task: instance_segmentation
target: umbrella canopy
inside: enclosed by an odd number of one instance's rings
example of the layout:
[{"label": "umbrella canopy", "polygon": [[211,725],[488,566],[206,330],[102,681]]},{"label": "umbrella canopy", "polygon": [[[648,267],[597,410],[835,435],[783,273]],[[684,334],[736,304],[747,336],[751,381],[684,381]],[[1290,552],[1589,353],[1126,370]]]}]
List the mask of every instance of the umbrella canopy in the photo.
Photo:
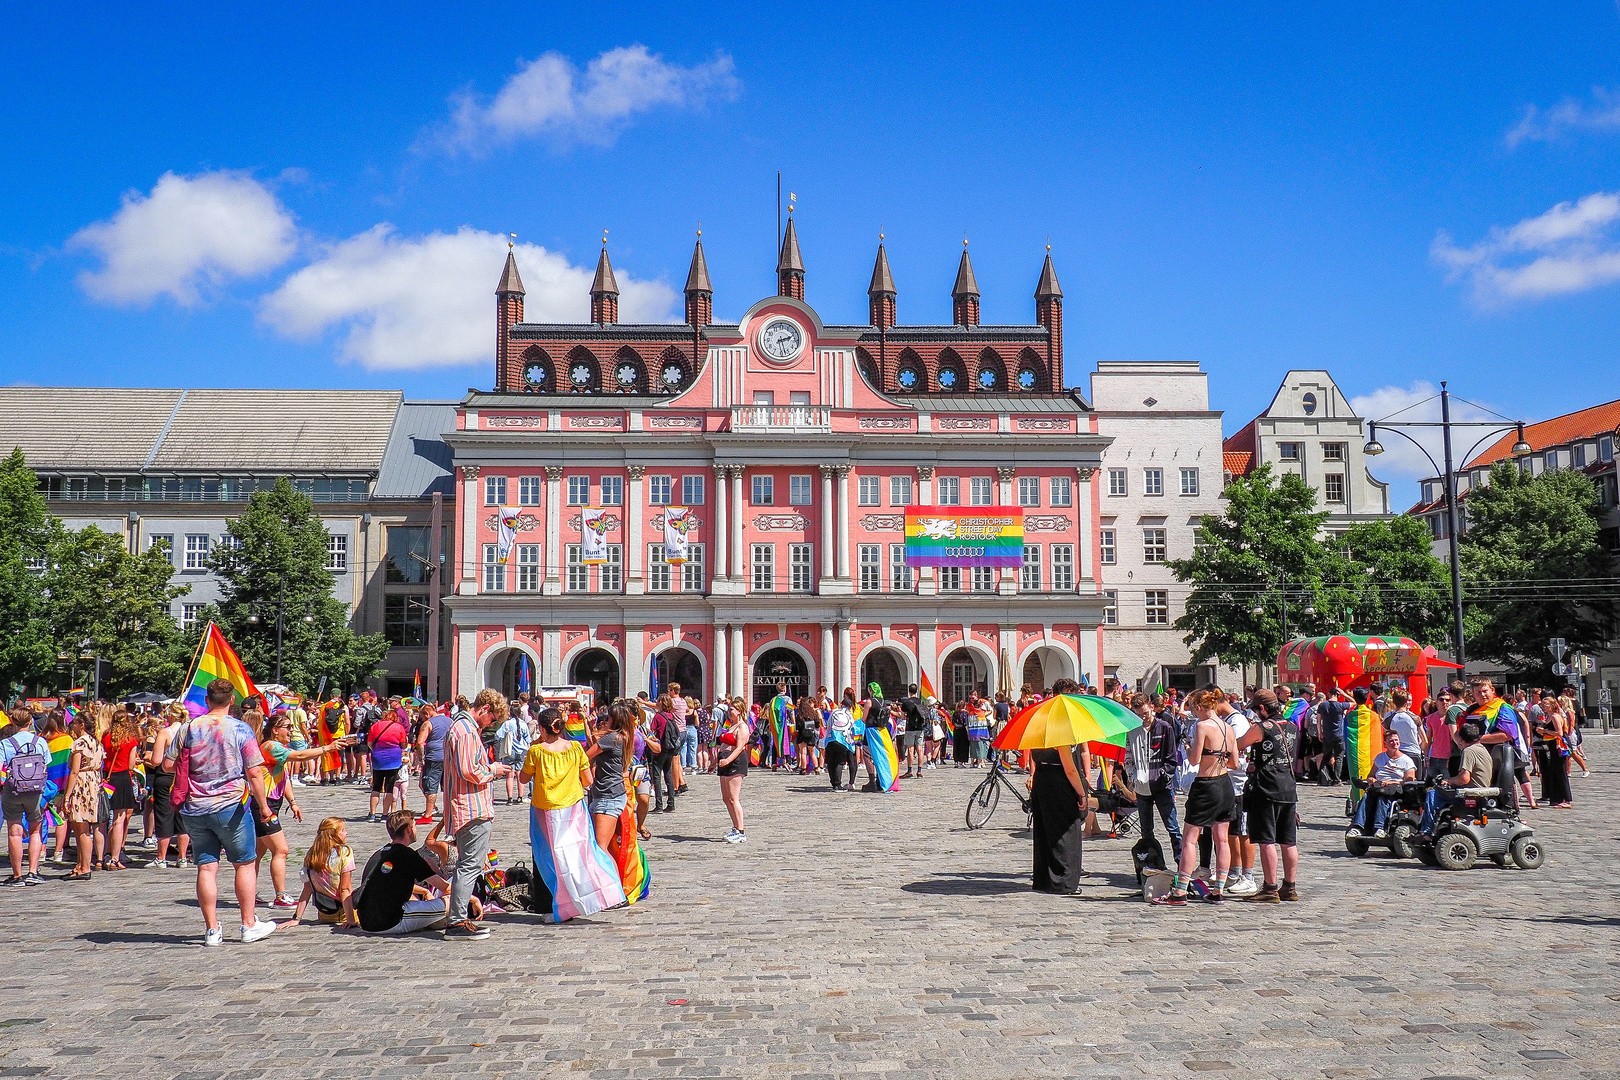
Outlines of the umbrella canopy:
[{"label": "umbrella canopy", "polygon": [[1122,748],[1129,731],[1142,726],[1142,720],[1129,710],[1110,699],[1098,696],[1061,694],[1034,704],[1013,717],[993,743],[994,748],[1025,750],[1059,747],[1084,743],[1101,743]]},{"label": "umbrella canopy", "polygon": [[147,691],[130,694],[123,699],[124,703],[141,705],[166,703],[173,699],[165,695],[154,692]]}]

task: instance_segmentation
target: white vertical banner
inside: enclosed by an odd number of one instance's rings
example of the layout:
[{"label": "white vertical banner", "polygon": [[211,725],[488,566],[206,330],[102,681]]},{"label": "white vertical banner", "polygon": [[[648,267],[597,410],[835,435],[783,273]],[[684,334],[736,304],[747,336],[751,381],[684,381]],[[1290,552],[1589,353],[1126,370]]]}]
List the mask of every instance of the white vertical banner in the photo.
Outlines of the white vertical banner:
[{"label": "white vertical banner", "polygon": [[697,526],[691,508],[678,506],[666,506],[664,516],[665,550],[664,554],[666,563],[681,564],[688,561],[688,533],[696,531]]},{"label": "white vertical banner", "polygon": [[585,508],[582,512],[581,545],[581,563],[589,565],[600,565],[607,563],[606,548],[606,536],[608,529],[605,508]]},{"label": "white vertical banner", "polygon": [[503,564],[509,564],[517,536],[517,528],[520,511],[514,508],[500,507],[497,531],[497,547],[498,561]]}]

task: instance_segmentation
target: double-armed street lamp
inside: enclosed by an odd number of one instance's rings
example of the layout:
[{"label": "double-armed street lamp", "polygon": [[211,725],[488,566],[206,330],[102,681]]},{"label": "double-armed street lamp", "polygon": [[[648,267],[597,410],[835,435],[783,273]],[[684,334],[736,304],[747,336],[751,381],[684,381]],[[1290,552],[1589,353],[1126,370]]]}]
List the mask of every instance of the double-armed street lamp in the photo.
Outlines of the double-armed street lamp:
[{"label": "double-armed street lamp", "polygon": [[[282,679],[282,662],[284,626],[286,611],[286,594],[284,579],[280,584],[277,602],[273,606],[276,635],[276,656],[274,681],[280,685]],[[248,623],[257,625],[262,621],[260,611],[264,610],[267,614],[273,605],[255,603],[249,605]],[[304,624],[313,624],[315,620],[312,605],[300,619]]]}]

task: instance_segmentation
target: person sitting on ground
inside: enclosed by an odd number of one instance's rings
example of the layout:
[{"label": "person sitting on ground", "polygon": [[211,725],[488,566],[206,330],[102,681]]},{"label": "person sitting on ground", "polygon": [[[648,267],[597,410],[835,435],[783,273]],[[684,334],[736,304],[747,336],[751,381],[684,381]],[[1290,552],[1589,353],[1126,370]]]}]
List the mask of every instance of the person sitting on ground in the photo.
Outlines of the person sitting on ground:
[{"label": "person sitting on ground", "polygon": [[1454,733],[1454,740],[1461,748],[1461,763],[1458,772],[1447,780],[1442,780],[1428,791],[1419,831],[1426,839],[1430,839],[1440,810],[1457,800],[1456,790],[1464,788],[1490,788],[1494,774],[1494,768],[1490,751],[1480,741],[1484,733],[1482,723],[1471,718],[1459,724]]},{"label": "person sitting on ground", "polygon": [[321,820],[316,836],[306,854],[303,866],[305,884],[290,921],[295,925],[300,922],[306,905],[313,900],[321,923],[336,923],[341,929],[355,925],[352,877],[355,864],[352,852],[347,843],[346,824],[341,817],[329,817]]},{"label": "person sitting on ground", "polygon": [[[1352,825],[1348,831],[1351,836],[1365,835],[1370,812],[1374,839],[1383,839],[1386,834],[1385,827],[1392,806],[1398,802],[1398,795],[1386,795],[1383,789],[1386,785],[1394,785],[1398,794],[1400,784],[1417,778],[1416,767],[1413,759],[1403,752],[1400,733],[1393,729],[1385,733],[1385,751],[1375,758],[1365,796],[1357,805]],[[1374,807],[1369,813],[1369,804]]]},{"label": "person sitting on ground", "polygon": [[361,929],[368,933],[380,935],[400,935],[428,929],[441,928],[447,918],[449,884],[415,847],[416,827],[412,812],[399,809],[388,816],[387,827],[391,842],[379,850],[368,862],[361,889],[354,906]]}]

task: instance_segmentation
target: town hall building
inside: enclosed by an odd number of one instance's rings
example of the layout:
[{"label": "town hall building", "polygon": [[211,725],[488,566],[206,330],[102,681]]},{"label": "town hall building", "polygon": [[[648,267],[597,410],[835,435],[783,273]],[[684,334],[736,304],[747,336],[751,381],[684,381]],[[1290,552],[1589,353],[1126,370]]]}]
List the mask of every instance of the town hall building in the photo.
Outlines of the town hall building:
[{"label": "town hall building", "polygon": [[[1095,478],[1109,439],[1080,393],[1064,390],[1062,295],[1049,252],[1037,277],[1032,325],[981,325],[979,289],[965,249],[953,290],[953,324],[911,327],[897,322],[897,289],[880,242],[869,290],[868,325],[827,325],[805,299],[806,273],[791,215],[779,250],[777,295],[754,302],[735,324],[713,322],[713,295],[700,237],[686,283],[684,324],[620,324],[617,287],[605,246],[591,290],[591,323],[562,325],[525,323],[520,269],[510,253],[496,290],[497,366],[493,391],[468,393],[446,438],[453,451],[460,520],[448,597],[457,692],[580,682],[613,697],[675,682],[705,701],[723,692],[763,701],[784,681],[794,694],[881,683],[889,693],[925,680],[946,700],[1065,677],[1100,682],[1105,606],[1096,558],[1100,499]],[[1024,550],[1020,566],[921,565],[907,557],[904,514],[915,506],[1020,508]]]}]

